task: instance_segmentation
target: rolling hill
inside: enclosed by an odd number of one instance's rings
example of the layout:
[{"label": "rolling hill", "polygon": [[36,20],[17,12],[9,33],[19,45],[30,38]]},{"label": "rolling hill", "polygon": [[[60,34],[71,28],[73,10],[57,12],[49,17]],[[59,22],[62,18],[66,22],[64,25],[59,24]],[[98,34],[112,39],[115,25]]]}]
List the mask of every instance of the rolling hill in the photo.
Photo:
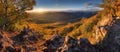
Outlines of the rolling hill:
[{"label": "rolling hill", "polygon": [[36,22],[34,23],[40,24],[53,23],[60,22],[65,23],[69,23],[78,21],[82,18],[84,17],[88,18],[96,14],[98,12],[96,11],[73,11],[69,12],[71,11],[67,12],[61,11],[63,12],[53,12],[39,13],[34,13],[36,12],[29,13],[29,14],[33,20],[32,21]]}]

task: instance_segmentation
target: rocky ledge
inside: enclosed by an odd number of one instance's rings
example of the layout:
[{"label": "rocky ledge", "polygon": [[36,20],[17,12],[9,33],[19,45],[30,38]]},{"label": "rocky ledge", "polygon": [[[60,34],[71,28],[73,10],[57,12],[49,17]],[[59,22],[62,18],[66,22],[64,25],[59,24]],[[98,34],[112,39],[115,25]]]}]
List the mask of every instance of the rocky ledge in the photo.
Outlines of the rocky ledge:
[{"label": "rocky ledge", "polygon": [[58,36],[60,35],[56,35],[51,39],[46,41],[44,45],[46,47],[42,50],[44,50],[44,52],[96,52],[96,51],[93,45],[91,45],[89,41],[85,38],[77,39],[75,39],[69,36],[64,37]]},{"label": "rocky ledge", "polygon": [[109,29],[107,29],[107,33],[103,39],[104,40],[102,40],[96,44],[92,45],[88,40],[89,39],[85,38],[76,39],[69,36],[63,37],[58,35],[54,35],[52,39],[47,40],[43,45],[45,48],[44,47],[43,52],[120,52],[120,20],[116,20],[112,26],[109,26]]},{"label": "rocky ledge", "polygon": [[42,35],[38,34],[40,33],[34,32],[34,31],[30,29],[24,28],[24,30],[20,32],[20,33],[15,35],[15,36],[10,37],[7,35],[12,35],[10,34],[5,33],[7,32],[2,32],[1,30],[0,35],[0,52],[34,52],[39,51],[40,52],[38,48],[39,46],[40,45],[36,43],[42,42],[40,40],[42,37]]}]

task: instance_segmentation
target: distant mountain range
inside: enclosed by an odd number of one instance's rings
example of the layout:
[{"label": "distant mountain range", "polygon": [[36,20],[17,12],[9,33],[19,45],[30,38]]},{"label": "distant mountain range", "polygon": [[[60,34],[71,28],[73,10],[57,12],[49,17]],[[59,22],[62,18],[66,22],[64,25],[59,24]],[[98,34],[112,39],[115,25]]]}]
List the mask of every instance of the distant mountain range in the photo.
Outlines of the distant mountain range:
[{"label": "distant mountain range", "polygon": [[39,24],[44,23],[48,23],[61,22],[67,22],[65,23],[71,22],[75,22],[79,20],[84,17],[88,18],[96,14],[97,14],[98,11],[65,11],[57,12],[53,11],[55,12],[49,12],[41,13],[33,12],[29,13],[31,18],[37,23],[41,23]]}]

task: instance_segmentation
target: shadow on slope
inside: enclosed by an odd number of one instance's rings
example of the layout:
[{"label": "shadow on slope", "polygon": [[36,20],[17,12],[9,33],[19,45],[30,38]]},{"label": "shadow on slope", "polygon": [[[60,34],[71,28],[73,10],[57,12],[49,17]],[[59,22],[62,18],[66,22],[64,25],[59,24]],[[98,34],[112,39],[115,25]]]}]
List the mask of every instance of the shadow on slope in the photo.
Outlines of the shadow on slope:
[{"label": "shadow on slope", "polygon": [[107,33],[107,34],[104,38],[103,40],[98,43],[94,45],[90,44],[90,43],[87,38],[84,38],[76,39],[68,36],[64,37],[57,35],[53,36],[53,38],[48,40],[43,44],[45,48],[43,49],[44,51],[42,52],[120,52],[120,34],[119,36],[120,32],[120,27],[119,29],[120,24],[120,20],[116,20],[112,26],[109,26],[109,28],[106,28],[108,32]]}]

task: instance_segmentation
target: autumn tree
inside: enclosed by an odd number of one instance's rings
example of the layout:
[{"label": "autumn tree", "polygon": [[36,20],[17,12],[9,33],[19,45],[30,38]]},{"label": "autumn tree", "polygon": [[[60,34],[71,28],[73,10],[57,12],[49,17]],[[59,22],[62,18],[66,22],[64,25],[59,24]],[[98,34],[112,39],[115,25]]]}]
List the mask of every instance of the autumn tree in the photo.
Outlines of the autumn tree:
[{"label": "autumn tree", "polygon": [[101,4],[101,7],[104,8],[104,12],[108,13],[115,17],[115,16],[119,16],[117,14],[117,12],[120,8],[119,9],[120,4],[120,0],[103,0],[103,4]]},{"label": "autumn tree", "polygon": [[8,28],[6,27],[11,26],[15,23],[20,21],[21,20],[25,20],[22,18],[26,18],[27,17],[27,13],[25,11],[33,9],[33,7],[36,3],[35,0],[0,0],[0,18],[1,22],[0,20],[1,24],[0,27],[1,25],[2,29]]}]

